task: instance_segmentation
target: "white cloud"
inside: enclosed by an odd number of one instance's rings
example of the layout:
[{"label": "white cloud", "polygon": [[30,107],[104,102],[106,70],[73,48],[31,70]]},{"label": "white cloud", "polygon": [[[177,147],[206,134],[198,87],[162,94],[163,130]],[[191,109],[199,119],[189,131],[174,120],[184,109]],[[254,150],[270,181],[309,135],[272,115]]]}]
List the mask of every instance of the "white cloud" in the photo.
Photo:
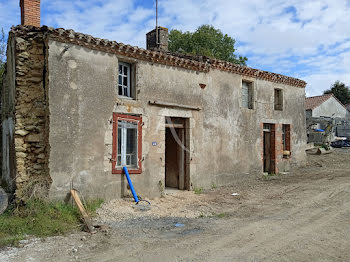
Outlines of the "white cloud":
[{"label": "white cloud", "polygon": [[[247,55],[249,59],[248,65],[258,68],[302,78],[308,82],[307,93],[311,95],[317,95],[321,93],[337,80],[343,81],[350,86],[350,58],[350,30],[348,24],[348,16],[350,12],[350,0],[315,0],[311,1],[299,0],[237,0],[233,1],[221,0],[159,0],[160,11],[159,24],[167,27],[180,29],[184,31],[193,30],[203,24],[211,24],[238,40],[236,47],[239,54]],[[42,23],[72,29],[97,36],[144,47],[145,43],[145,34],[155,26],[154,11],[153,7],[143,5],[141,0],[74,0],[42,0]],[[0,0],[0,25],[8,29],[10,25],[19,23],[19,13],[18,0]]]}]

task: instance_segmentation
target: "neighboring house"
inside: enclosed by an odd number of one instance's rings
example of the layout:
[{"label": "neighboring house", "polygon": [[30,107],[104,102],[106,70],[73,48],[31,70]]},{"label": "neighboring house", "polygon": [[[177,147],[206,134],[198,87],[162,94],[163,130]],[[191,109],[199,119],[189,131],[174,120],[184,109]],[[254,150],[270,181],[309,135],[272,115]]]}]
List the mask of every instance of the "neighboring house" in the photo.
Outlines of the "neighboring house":
[{"label": "neighboring house", "polygon": [[349,103],[345,105],[346,109],[350,112],[350,103]]},{"label": "neighboring house", "polygon": [[323,94],[325,95],[311,97],[307,97],[305,101],[306,117],[322,117],[343,118],[348,118],[350,117],[350,113],[344,105],[332,94]]},{"label": "neighboring house", "polygon": [[156,29],[147,34],[148,50],[94,37],[69,30],[40,27],[40,12],[26,12],[27,9],[38,10],[41,1],[21,0],[23,25],[11,28],[8,43],[6,80],[2,98],[3,104],[2,122],[3,126],[3,159],[2,180],[8,191],[15,191],[18,198],[25,198],[35,184],[48,185],[50,198],[61,199],[66,197],[71,187],[78,189],[87,198],[100,198],[109,199],[124,196],[127,187],[121,166],[128,166],[137,193],[145,197],[159,197],[166,187],[190,190],[194,188],[209,188],[214,184],[219,186],[266,172],[273,173],[288,171],[292,167],[304,165],[306,140],[304,100],[306,83],[302,80],[200,56],[188,56],[167,52],[168,29],[159,27],[159,38],[160,44],[156,44]]}]

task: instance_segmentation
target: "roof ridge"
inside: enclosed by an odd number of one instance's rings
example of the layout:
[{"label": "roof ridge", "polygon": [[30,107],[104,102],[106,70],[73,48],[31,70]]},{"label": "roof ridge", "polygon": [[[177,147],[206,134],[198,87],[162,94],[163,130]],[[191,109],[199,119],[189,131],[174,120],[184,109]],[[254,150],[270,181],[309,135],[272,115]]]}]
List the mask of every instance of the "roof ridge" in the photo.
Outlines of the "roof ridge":
[{"label": "roof ridge", "polygon": [[330,94],[326,94],[315,96],[306,97],[306,99],[317,98],[318,97],[331,96],[335,94],[332,93],[328,93]]},{"label": "roof ridge", "polygon": [[72,29],[56,28],[46,26],[38,27],[17,25],[19,26],[12,27],[10,32],[16,35],[25,35],[36,32],[37,33],[42,33],[54,40],[78,45],[95,50],[113,53],[151,62],[161,64],[178,67],[201,72],[208,72],[212,69],[216,69],[222,71],[231,72],[242,75],[256,78],[272,82],[285,84],[298,87],[305,88],[306,82],[299,79],[279,74],[235,64],[225,61],[207,57],[208,56],[198,56],[154,50],[149,50],[135,46],[133,46],[106,39],[97,38],[90,35],[76,32]]}]

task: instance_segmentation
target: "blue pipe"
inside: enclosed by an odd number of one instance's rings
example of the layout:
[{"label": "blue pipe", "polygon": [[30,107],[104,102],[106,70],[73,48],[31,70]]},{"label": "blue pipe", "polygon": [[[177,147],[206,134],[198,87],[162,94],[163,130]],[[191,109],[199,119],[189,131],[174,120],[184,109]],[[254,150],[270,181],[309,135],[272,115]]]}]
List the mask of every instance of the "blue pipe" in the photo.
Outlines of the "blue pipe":
[{"label": "blue pipe", "polygon": [[136,193],[131,180],[130,177],[129,173],[127,169],[128,168],[124,166],[123,169],[124,172],[130,187],[133,197],[136,203],[140,202],[139,201]]}]

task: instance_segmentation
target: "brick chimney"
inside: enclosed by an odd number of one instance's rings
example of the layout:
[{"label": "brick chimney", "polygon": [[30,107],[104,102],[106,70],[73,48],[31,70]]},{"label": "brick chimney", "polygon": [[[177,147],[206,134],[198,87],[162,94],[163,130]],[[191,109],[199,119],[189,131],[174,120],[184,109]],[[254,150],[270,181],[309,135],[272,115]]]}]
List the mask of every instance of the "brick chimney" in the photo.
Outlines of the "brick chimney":
[{"label": "brick chimney", "polygon": [[[158,39],[157,38],[156,29],[154,29],[146,34],[147,50],[155,50],[168,51],[168,30],[167,28],[158,26]],[[158,44],[157,41],[157,39],[158,40]]]},{"label": "brick chimney", "polygon": [[20,0],[21,16],[21,25],[31,25],[36,27],[40,27],[40,0]]}]

